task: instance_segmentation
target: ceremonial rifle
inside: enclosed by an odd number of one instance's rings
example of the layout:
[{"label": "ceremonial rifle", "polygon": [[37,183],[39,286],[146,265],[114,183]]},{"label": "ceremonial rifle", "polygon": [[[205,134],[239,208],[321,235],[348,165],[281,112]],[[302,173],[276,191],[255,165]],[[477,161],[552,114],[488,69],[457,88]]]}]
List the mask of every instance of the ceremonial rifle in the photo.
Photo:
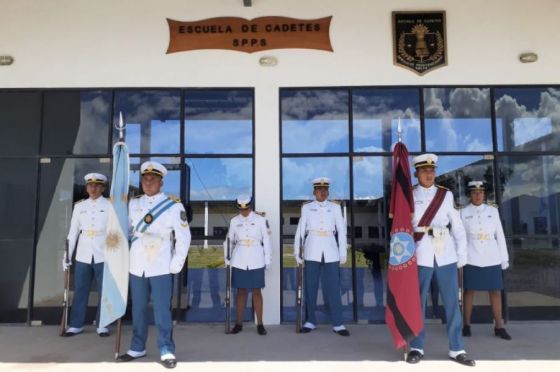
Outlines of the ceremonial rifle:
[{"label": "ceremonial rifle", "polygon": [[230,243],[229,232],[226,241],[227,248],[226,257],[228,262],[226,265],[226,288],[225,303],[226,307],[225,326],[225,333],[228,334],[230,333],[231,311],[231,261],[230,263],[231,257]]},{"label": "ceremonial rifle", "polygon": [[297,282],[296,305],[296,332],[301,334],[303,322],[303,248],[304,240],[300,233],[299,240],[300,238],[300,245],[299,256],[301,263],[297,263]]},{"label": "ceremonial rifle", "polygon": [[59,335],[63,336],[66,330],[68,322],[69,290],[70,274],[70,269],[69,264],[70,260],[69,253],[69,242],[70,241],[66,240],[65,251],[65,261],[64,282],[64,286],[62,308],[62,314]]}]

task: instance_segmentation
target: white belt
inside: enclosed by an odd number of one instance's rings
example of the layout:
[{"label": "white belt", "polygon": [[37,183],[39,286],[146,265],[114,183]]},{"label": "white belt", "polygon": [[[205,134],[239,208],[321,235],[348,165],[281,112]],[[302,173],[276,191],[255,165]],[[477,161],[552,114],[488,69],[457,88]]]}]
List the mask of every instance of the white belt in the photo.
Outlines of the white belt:
[{"label": "white belt", "polygon": [[88,237],[92,237],[104,236],[106,235],[106,231],[92,230],[81,230],[81,235]]},{"label": "white belt", "polygon": [[479,233],[470,233],[469,232],[468,237],[475,240],[483,241],[490,240],[494,240],[493,236],[491,234]]},{"label": "white belt", "polygon": [[422,226],[420,227],[416,227],[414,228],[414,232],[423,233],[427,233],[432,230],[432,227],[430,226]]},{"label": "white belt", "polygon": [[133,234],[134,237],[141,238],[145,235],[148,236],[160,238],[165,239],[170,238],[170,233],[157,234],[155,233],[144,233],[136,231]]},{"label": "white belt", "polygon": [[312,235],[316,236],[325,237],[333,236],[334,232],[333,231],[315,230],[308,230],[309,234]]},{"label": "white belt", "polygon": [[256,240],[250,239],[242,239],[238,241],[237,240],[237,245],[240,246],[244,246],[249,247],[255,245],[256,245]]}]

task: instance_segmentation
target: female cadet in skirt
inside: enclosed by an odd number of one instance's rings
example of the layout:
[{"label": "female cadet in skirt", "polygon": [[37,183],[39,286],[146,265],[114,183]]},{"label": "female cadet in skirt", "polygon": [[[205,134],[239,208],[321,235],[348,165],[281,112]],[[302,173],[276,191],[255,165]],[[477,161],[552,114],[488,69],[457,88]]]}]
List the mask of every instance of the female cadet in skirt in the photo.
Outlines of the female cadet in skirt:
[{"label": "female cadet in skirt", "polygon": [[494,335],[506,340],[511,340],[511,336],[505,330],[502,319],[501,294],[503,287],[502,271],[509,267],[508,251],[500,218],[497,208],[484,203],[485,195],[484,181],[470,181],[468,185],[471,203],[461,210],[461,216],[467,235],[468,246],[467,251],[467,264],[464,269],[464,319],[463,336],[471,337],[470,320],[472,312],[474,291],[488,291],[495,323]]},{"label": "female cadet in skirt", "polygon": [[261,289],[265,287],[265,267],[269,269],[271,262],[271,247],[266,218],[252,211],[251,204],[253,199],[247,195],[240,195],[236,201],[236,206],[239,211],[238,215],[231,219],[227,237],[229,240],[231,261],[227,260],[227,239],[224,243],[224,256],[226,265],[232,265],[232,287],[237,289],[236,302],[236,323],[231,333],[236,334],[242,331],[243,315],[246,303],[248,289],[252,291],[253,304],[257,319],[257,331],[259,335],[266,335],[266,331],[263,325],[262,317],[263,311],[263,302]]}]

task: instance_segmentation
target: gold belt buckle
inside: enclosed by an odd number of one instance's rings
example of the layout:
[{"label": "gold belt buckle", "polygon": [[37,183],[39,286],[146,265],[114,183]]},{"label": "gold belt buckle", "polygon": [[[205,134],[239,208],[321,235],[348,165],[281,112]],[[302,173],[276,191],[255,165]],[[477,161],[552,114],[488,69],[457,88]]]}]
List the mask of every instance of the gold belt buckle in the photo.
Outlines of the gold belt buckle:
[{"label": "gold belt buckle", "polygon": [[242,239],[242,245],[247,246],[251,246],[252,244],[252,240],[248,239],[244,239],[243,241]]},{"label": "gold belt buckle", "polygon": [[85,233],[86,237],[95,237],[96,233],[96,231],[92,230],[85,230]]},{"label": "gold belt buckle", "polygon": [[487,240],[486,238],[486,234],[480,233],[478,235],[478,239],[479,241],[483,241]]}]

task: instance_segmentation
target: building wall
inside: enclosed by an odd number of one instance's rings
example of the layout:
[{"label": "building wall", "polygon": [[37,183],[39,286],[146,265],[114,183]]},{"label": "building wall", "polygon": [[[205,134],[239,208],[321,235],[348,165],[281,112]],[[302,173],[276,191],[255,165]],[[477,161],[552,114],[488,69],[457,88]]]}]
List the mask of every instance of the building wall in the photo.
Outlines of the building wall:
[{"label": "building wall", "polygon": [[[158,2],[145,0],[95,1],[53,0],[3,0],[0,16],[0,54],[12,55],[16,62],[11,66],[0,67],[0,88],[95,87],[255,87],[255,185],[256,209],[266,212],[270,222],[274,247],[274,268],[268,273],[265,294],[265,323],[278,323],[280,319],[279,243],[280,222],[279,87],[302,86],[514,84],[559,84],[560,76],[555,69],[560,63],[560,51],[555,47],[558,42],[557,18],[560,13],[560,2],[553,0],[528,1],[520,0],[423,1],[405,0],[390,1],[370,0],[290,0],[278,1],[254,0],[252,8],[243,7],[241,0],[215,0],[195,1],[173,0]],[[330,35],[334,52],[295,49],[266,51],[249,54],[230,51],[210,50],[165,54],[169,37],[166,18],[189,21],[219,16],[237,16],[251,19],[260,16],[285,16],[307,19],[333,16]],[[391,36],[391,12],[398,10],[446,10],[449,65],[420,77],[409,71],[393,66]],[[527,51],[538,52],[539,62],[531,64],[520,64],[518,54]],[[276,67],[261,67],[257,61],[265,54],[279,59]]]}]

